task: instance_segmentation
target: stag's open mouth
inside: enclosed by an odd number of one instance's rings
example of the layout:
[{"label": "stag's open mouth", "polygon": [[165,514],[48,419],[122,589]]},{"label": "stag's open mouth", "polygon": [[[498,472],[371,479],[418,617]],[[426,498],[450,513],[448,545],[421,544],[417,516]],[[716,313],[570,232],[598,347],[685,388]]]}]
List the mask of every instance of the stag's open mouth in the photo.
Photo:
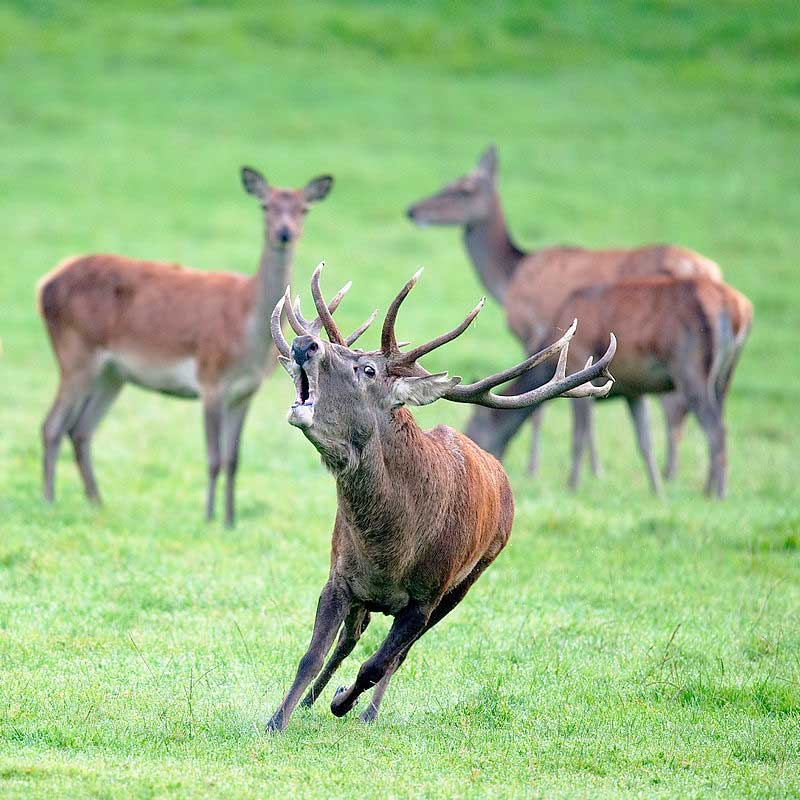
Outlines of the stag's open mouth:
[{"label": "stag's open mouth", "polygon": [[307,361],[303,367],[295,365],[296,369],[294,377],[296,390],[296,398],[289,411],[288,422],[296,427],[307,428],[313,423],[314,407],[316,396],[317,372],[316,365]]}]

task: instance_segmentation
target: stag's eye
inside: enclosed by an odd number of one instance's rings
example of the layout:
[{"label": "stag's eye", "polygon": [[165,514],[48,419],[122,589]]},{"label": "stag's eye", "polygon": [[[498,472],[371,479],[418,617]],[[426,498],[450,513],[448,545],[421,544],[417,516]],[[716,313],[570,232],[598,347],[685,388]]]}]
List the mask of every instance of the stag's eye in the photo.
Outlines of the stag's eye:
[{"label": "stag's eye", "polygon": [[363,367],[364,371],[364,372],[368,377],[373,378],[375,377],[376,373],[375,369],[370,365],[367,365]]}]

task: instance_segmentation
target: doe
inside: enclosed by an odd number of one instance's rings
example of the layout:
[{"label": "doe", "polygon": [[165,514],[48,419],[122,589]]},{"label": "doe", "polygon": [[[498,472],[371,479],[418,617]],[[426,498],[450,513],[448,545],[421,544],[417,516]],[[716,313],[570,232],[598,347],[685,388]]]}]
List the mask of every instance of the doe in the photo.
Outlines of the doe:
[{"label": "doe", "polygon": [[89,446],[97,427],[126,382],[169,395],[203,400],[208,472],[206,518],[213,518],[218,473],[224,468],[226,475],[225,524],[234,524],[234,484],[238,463],[241,433],[251,399],[275,363],[268,316],[288,283],[295,245],[302,234],[304,219],[311,203],[324,199],[333,184],[332,176],[318,176],[301,189],[272,188],[258,171],[244,167],[240,173],[245,190],[260,201],[264,214],[265,239],[259,269],[255,276],[185,269],[176,264],[138,260],[112,254],[85,255],[66,260],[41,280],[38,289],[39,306],[58,362],[60,377],[57,394],[43,424],[44,498],[54,500],[55,469],[60,442],[66,432],[72,441],[75,458],[89,501],[100,502]]}]

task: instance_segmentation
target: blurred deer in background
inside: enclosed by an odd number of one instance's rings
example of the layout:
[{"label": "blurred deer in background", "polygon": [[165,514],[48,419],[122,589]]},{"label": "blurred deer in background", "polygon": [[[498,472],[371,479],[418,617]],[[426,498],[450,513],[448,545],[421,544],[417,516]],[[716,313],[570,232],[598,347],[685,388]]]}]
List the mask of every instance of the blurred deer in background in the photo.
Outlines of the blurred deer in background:
[{"label": "blurred deer in background", "polygon": [[[666,275],[685,278],[702,276],[717,281],[722,281],[721,271],[714,262],[695,252],[673,245],[647,246],[635,249],[594,250],[562,246],[524,252],[511,240],[497,188],[498,159],[496,149],[492,145],[483,154],[474,170],[444,187],[437,193],[412,205],[406,214],[418,225],[463,225],[465,246],[476,270],[487,289],[505,308],[509,326],[527,352],[533,352],[540,342],[553,335],[553,322],[565,299],[577,288],[607,284],[624,278],[654,275]],[[668,451],[664,476],[672,478],[676,470],[677,450],[687,409],[679,395],[665,395],[662,400],[666,416]],[[592,433],[591,403],[587,401],[574,410],[573,453],[588,449],[592,469],[597,474],[599,465]],[[534,474],[538,466],[539,434],[543,411],[540,406],[532,415],[534,430],[529,471]],[[654,491],[660,492],[660,482],[654,469],[648,469]],[[570,486],[578,473],[577,466],[573,463]],[[637,409],[646,409],[644,399]],[[635,425],[639,431],[639,421],[634,417]]]},{"label": "blurred deer in background", "polygon": [[264,212],[265,238],[257,275],[192,271],[175,264],[137,260],[117,255],[88,255],[68,259],[41,280],[38,289],[39,306],[59,365],[60,379],[56,398],[43,424],[45,499],[53,501],[56,459],[64,432],[69,435],[88,499],[100,502],[89,447],[96,428],[126,382],[169,395],[203,400],[208,472],[206,518],[213,518],[218,474],[222,468],[226,473],[225,523],[234,524],[234,487],[243,425],[251,399],[275,363],[268,316],[289,282],[294,248],[303,231],[304,217],[311,204],[326,197],[334,180],[329,176],[316,177],[301,189],[272,188],[258,171],[244,167],[240,173],[245,190],[259,200]]},{"label": "blurred deer in background", "polygon": [[[752,307],[748,299],[729,286],[706,278],[682,279],[664,276],[624,280],[613,284],[578,289],[565,300],[555,318],[555,329],[567,324],[569,314],[578,313],[582,323],[573,340],[570,356],[575,362],[597,352],[610,325],[618,335],[619,343],[614,362],[615,383],[613,393],[626,398],[635,424],[638,441],[652,484],[658,484],[652,456],[645,394],[668,392],[695,415],[709,443],[709,466],[706,493],[722,499],[726,488],[726,436],[722,410],[733,372],[752,323]],[[501,414],[478,409],[470,421],[466,433],[483,448],[499,457],[528,415],[529,409]],[[548,366],[544,365],[521,376],[507,390],[513,394],[525,391],[547,376]],[[574,437],[573,470],[579,470],[586,436]],[[574,400],[580,427],[580,416],[590,399]],[[577,486],[578,474],[572,473],[571,480]]]},{"label": "blurred deer in background", "polygon": [[[289,289],[272,314],[272,336],[280,352],[279,359],[294,380],[297,395],[289,413],[289,422],[303,431],[336,479],[338,507],[333,531],[330,574],[320,596],[310,646],[300,662],[293,685],[267,725],[270,732],[283,730],[303,693],[316,678],[303,703],[310,707],[366,628],[372,611],[395,617],[389,633],[375,654],[362,665],[352,686],[336,692],[330,708],[337,717],[349,712],[363,692],[375,686],[371,701],[360,718],[366,722],[374,720],[391,677],[405,659],[413,643],[455,607],[507,543],[515,510],[508,480],[502,466],[467,437],[443,425],[426,432],[418,427],[405,405],[426,405],[441,398],[495,408],[529,408],[557,396],[604,395],[612,384],[607,369],[615,350],[614,335],[602,359],[569,376],[565,374],[568,345],[575,332],[575,322],[558,342],[512,368],[466,386],[444,372],[431,374],[418,364],[419,359],[462,334],[481,310],[483,301],[456,328],[404,353],[394,336],[398,309],[417,281],[418,272],[392,301],[383,324],[380,350],[367,352],[349,348],[370,322],[345,339],[337,327],[319,288],[320,264],[312,278],[312,296],[319,316],[308,324],[290,304]],[[558,366],[550,381],[518,396],[499,396],[490,391],[557,354]],[[283,308],[296,335],[291,347],[281,334],[280,320]],[[327,665],[323,662],[341,627],[338,641]],[[600,377],[609,378],[599,387],[588,382]],[[317,336],[324,326],[329,337],[327,342]]]}]

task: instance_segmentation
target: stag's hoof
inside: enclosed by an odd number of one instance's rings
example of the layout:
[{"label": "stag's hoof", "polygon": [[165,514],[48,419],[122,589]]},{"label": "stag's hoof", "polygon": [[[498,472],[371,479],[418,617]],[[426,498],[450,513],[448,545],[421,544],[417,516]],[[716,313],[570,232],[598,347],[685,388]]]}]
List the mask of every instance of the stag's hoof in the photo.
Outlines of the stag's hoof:
[{"label": "stag's hoof", "polygon": [[373,723],[377,719],[378,715],[378,710],[371,702],[368,706],[359,716],[359,718],[362,723],[369,724]]},{"label": "stag's hoof", "polygon": [[283,720],[276,715],[271,718],[267,724],[265,728],[265,733],[270,734],[275,734],[279,733],[283,731],[285,727]]},{"label": "stag's hoof", "polygon": [[348,687],[343,686],[339,686],[334,694],[330,707],[333,714],[338,717],[343,716],[351,710],[354,706],[358,704],[358,698],[352,701],[348,701]]}]

